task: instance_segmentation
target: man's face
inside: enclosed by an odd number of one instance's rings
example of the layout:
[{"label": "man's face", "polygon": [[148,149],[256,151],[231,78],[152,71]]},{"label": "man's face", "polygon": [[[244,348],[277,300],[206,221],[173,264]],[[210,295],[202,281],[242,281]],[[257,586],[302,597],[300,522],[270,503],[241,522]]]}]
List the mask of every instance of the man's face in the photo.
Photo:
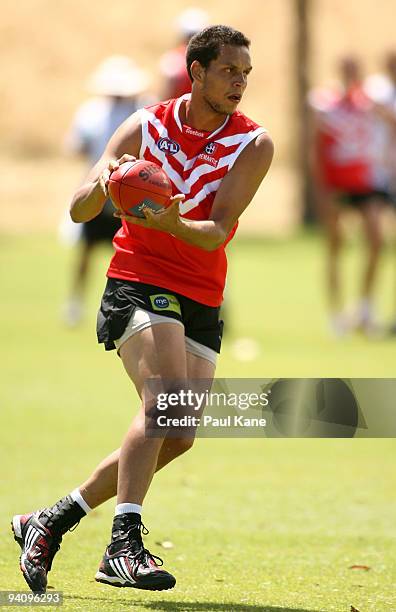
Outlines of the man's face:
[{"label": "man's face", "polygon": [[213,111],[223,114],[229,114],[233,113],[240,102],[247,85],[247,78],[252,68],[248,48],[243,46],[224,45],[221,49],[219,56],[209,64],[205,71],[201,92],[204,99]]}]

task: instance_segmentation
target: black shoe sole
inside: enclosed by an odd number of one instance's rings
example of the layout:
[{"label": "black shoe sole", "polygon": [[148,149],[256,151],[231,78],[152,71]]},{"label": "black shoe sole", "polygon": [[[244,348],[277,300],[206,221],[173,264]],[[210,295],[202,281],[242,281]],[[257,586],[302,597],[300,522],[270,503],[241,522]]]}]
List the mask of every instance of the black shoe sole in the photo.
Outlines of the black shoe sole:
[{"label": "black shoe sole", "polygon": [[133,588],[141,590],[160,591],[166,590],[170,590],[176,586],[176,579],[172,584],[168,581],[162,583],[158,581],[157,584],[147,585],[141,584],[135,583],[137,584],[123,584],[112,582],[106,578],[104,574],[98,576],[98,573],[95,577],[95,580],[100,583],[119,588]]}]

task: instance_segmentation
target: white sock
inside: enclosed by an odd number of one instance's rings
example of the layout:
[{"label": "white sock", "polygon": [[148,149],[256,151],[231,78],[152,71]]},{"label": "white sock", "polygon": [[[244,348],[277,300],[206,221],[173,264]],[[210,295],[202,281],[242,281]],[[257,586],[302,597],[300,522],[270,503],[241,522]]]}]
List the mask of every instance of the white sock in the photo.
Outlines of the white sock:
[{"label": "white sock", "polygon": [[82,496],[78,488],[77,488],[71,492],[70,495],[72,498],[84,511],[87,514],[92,510],[86,502]]},{"label": "white sock", "polygon": [[135,513],[141,515],[142,510],[142,506],[137,504],[131,503],[123,503],[116,505],[115,512],[115,516],[122,514],[129,513]]}]

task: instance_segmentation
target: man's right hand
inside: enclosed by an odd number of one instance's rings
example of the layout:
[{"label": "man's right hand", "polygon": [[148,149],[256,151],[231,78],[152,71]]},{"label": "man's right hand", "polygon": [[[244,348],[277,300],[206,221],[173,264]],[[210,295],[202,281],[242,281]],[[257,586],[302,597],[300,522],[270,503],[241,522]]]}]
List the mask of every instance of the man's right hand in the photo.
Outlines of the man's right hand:
[{"label": "man's right hand", "polygon": [[107,199],[109,197],[108,188],[111,173],[119,168],[119,166],[126,162],[132,162],[136,161],[136,157],[128,154],[123,154],[119,159],[115,160],[110,160],[108,164],[102,172],[98,180],[100,186]]}]

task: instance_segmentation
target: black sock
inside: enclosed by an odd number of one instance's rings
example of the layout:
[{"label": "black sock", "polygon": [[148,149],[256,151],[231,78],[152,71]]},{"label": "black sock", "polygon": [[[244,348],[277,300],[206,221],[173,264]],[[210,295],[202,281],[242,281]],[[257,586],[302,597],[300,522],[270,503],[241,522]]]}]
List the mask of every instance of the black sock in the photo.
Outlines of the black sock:
[{"label": "black sock", "polygon": [[62,535],[78,523],[86,514],[79,504],[73,500],[71,496],[69,494],[54,504],[54,506],[47,508],[40,513],[39,518],[40,522],[47,528],[56,532]]},{"label": "black sock", "polygon": [[114,552],[124,545],[126,539],[129,543],[137,552],[143,545],[141,534],[141,518],[140,514],[134,513],[126,513],[114,516],[111,537],[111,545],[113,552]]}]

